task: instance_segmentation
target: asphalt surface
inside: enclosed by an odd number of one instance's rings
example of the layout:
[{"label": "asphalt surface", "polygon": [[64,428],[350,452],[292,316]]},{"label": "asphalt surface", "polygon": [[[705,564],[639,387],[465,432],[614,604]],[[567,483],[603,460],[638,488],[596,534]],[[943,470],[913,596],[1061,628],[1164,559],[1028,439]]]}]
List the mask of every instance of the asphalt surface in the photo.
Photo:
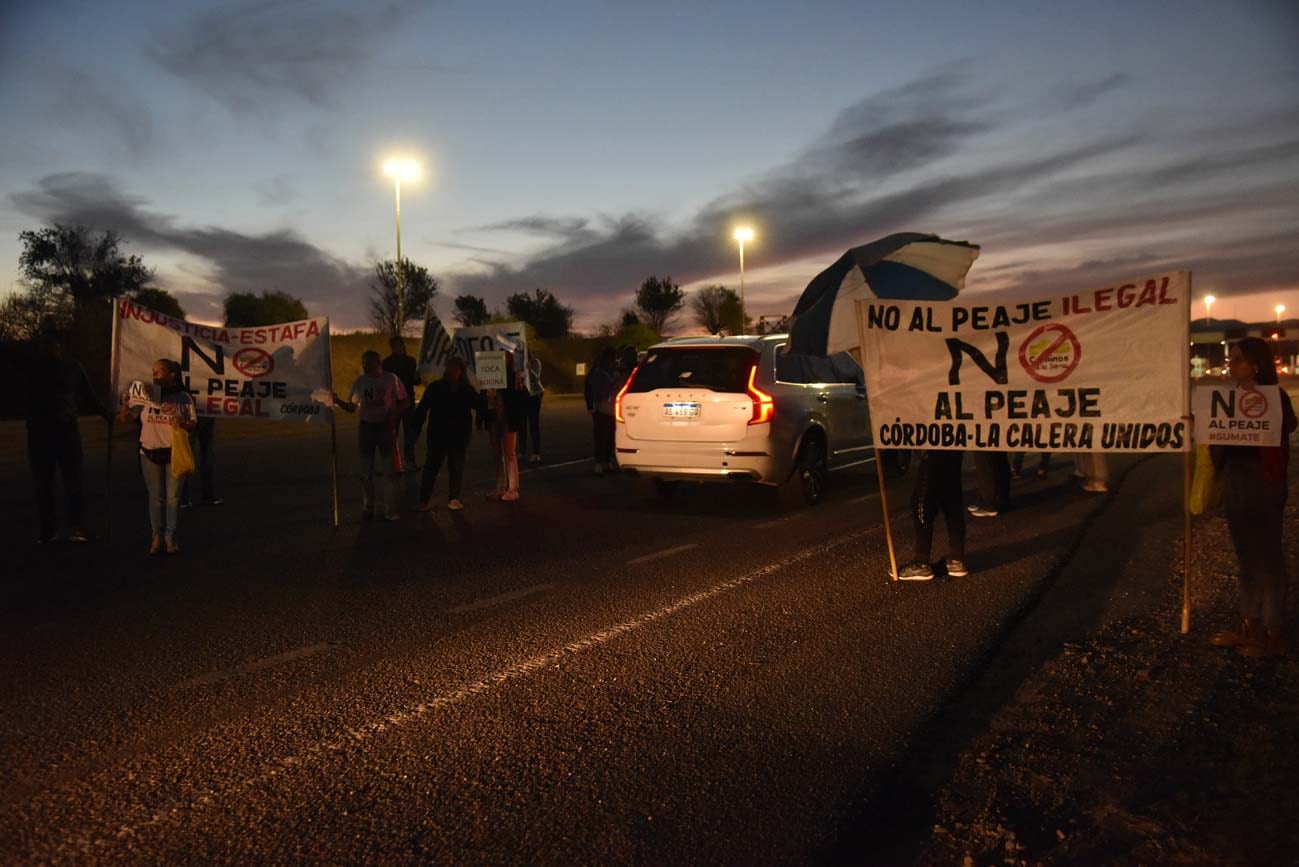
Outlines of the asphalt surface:
[{"label": "asphalt surface", "polygon": [[[524,474],[520,503],[486,502],[489,474],[486,441],[473,445],[464,513],[407,514],[396,524],[361,522],[351,420],[338,428],[342,527],[331,528],[329,428],[227,422],[218,431],[218,485],[226,505],[182,512],[180,557],[149,557],[144,497],[129,434],[117,438],[111,497],[105,490],[105,440],[99,422],[84,422],[93,543],[36,546],[20,423],[0,426],[0,515],[7,565],[0,586],[0,768],[0,853],[6,863],[428,862],[449,863],[786,863],[871,860],[874,814],[901,759],[926,746],[914,741],[1068,558],[1092,515],[1122,499],[1078,492],[1062,459],[1048,480],[1016,483],[1017,510],[970,524],[968,579],[891,583],[874,470],[836,475],[828,501],[812,509],[786,509],[766,490],[735,486],[697,488],[665,502],[625,477],[595,477],[587,460],[589,433],[580,401],[547,399],[544,464]],[[890,485],[891,512],[904,550],[909,477]]]}]

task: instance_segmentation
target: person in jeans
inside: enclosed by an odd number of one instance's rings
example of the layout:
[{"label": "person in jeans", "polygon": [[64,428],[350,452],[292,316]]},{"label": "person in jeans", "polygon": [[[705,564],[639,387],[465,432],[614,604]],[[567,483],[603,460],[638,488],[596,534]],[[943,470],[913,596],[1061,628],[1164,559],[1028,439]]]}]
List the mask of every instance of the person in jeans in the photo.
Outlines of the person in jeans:
[{"label": "person in jeans", "polygon": [[[398,335],[390,339],[389,343],[391,354],[382,361],[382,370],[396,376],[402,384],[409,400],[414,403],[415,387],[421,383],[416,359],[408,355],[404,339]],[[398,417],[395,428],[398,445],[402,450],[401,455],[403,470],[413,472],[417,467],[414,457],[413,447],[416,437],[410,436],[404,414]]]},{"label": "person in jeans", "polygon": [[465,362],[453,355],[447,362],[443,377],[427,387],[416,409],[407,416],[413,437],[417,437],[427,421],[426,454],[420,486],[418,512],[427,512],[433,508],[431,497],[438,473],[445,459],[449,472],[448,509],[458,511],[464,508],[460,498],[464,464],[472,427],[472,414],[479,406],[479,394],[467,380]]},{"label": "person in jeans", "polygon": [[173,432],[177,428],[192,432],[198,424],[195,403],[181,381],[182,370],[179,363],[170,359],[158,359],[152,367],[153,382],[159,396],[158,402],[143,406],[130,406],[125,393],[118,420],[124,423],[133,417],[140,423],[139,446],[140,464],[149,498],[149,516],[152,534],[149,552],[156,555],[165,548],[167,554],[179,554],[177,535],[181,481],[172,477],[170,470]]},{"label": "person in jeans", "polygon": [[54,491],[55,471],[60,473],[65,502],[69,541],[84,542],[88,539],[83,523],[84,508],[83,489],[83,455],[78,423],[79,409],[90,406],[105,420],[112,418],[94,391],[82,366],[77,362],[65,357],[61,334],[49,330],[39,340],[37,361],[24,379],[28,462],[33,476],[39,524],[38,543],[52,542],[57,538],[58,524]]},{"label": "person in jeans", "polygon": [[[219,506],[225,501],[215,494],[214,475],[214,441],[215,419],[209,416],[203,416],[198,419],[198,426],[191,438],[195,455],[201,491],[202,503],[209,506]],[[181,500],[180,508],[189,509],[193,503],[191,495],[191,479],[187,475],[182,483]]]},{"label": "person in jeans", "polygon": [[[1240,654],[1251,657],[1283,656],[1282,622],[1286,612],[1287,577],[1282,536],[1287,487],[1290,433],[1296,429],[1296,418],[1288,395],[1281,389],[1282,439],[1280,446],[1211,446],[1215,468],[1224,475],[1224,504],[1228,526],[1239,563],[1239,603],[1241,622],[1236,628],[1217,633],[1209,640],[1216,646],[1237,647]],[[1249,337],[1230,347],[1229,370],[1237,388],[1279,384],[1272,348],[1261,338]]]},{"label": "person in jeans", "polygon": [[618,358],[613,347],[606,347],[600,354],[587,380],[585,392],[587,407],[592,417],[595,469],[596,475],[602,475],[607,471],[615,471],[614,455],[616,434],[615,419],[615,402],[619,385],[617,378]]},{"label": "person in jeans", "polygon": [[[1044,452],[1040,454],[1037,470],[1036,468],[1034,475],[1037,479],[1044,479],[1047,477],[1051,461],[1051,452]],[[1026,456],[1024,452],[1016,452],[1013,458],[1011,458],[1011,477],[1015,479],[1023,477],[1023,467]]]},{"label": "person in jeans", "polygon": [[945,519],[948,538],[948,550],[945,566],[948,577],[963,577],[969,574],[964,561],[965,531],[965,513],[962,477],[963,451],[929,450],[919,452],[917,477],[911,500],[914,534],[914,555],[912,561],[899,569],[898,579],[916,581],[931,580],[935,575],[930,561],[935,523],[940,515]]},{"label": "person in jeans", "polygon": [[394,461],[398,458],[396,428],[398,420],[409,406],[409,398],[404,386],[397,376],[384,370],[378,353],[370,349],[362,355],[363,374],[354,381],[348,400],[343,400],[336,394],[332,395],[335,405],[350,413],[359,412],[358,442],[363,499],[362,520],[368,520],[376,515],[375,454],[383,464],[381,494],[378,498],[378,514],[383,520],[394,521],[399,520],[394,479]]},{"label": "person in jeans", "polygon": [[541,381],[542,365],[540,358],[533,356],[529,359],[526,381],[526,398],[525,405],[526,411],[525,424],[520,432],[519,443],[519,455],[526,455],[529,463],[537,463],[541,462],[540,447],[540,415],[544,388]]}]

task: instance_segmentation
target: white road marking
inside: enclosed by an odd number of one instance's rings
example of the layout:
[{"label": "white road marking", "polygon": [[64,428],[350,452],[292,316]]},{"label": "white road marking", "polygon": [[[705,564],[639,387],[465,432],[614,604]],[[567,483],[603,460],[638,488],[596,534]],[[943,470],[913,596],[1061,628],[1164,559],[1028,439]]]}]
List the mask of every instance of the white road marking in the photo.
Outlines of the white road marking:
[{"label": "white road marking", "polygon": [[520,471],[522,474],[535,472],[576,465],[584,463],[594,463],[589,457],[563,462],[532,467]]},{"label": "white road marking", "polygon": [[872,493],[849,499],[844,502],[847,504],[858,504],[873,499],[878,498],[878,493]]},{"label": "white road marking", "polygon": [[[281,756],[268,762],[260,773],[185,801],[185,805],[157,809],[142,807],[153,814],[133,824],[124,823],[112,830],[108,836],[140,845],[140,833],[151,828],[171,825],[215,803],[228,804],[231,798],[323,755],[342,752],[390,729],[397,728],[427,717],[432,713],[553,666],[567,658],[601,646],[615,639],[720,595],[750,584],[803,561],[817,557],[869,534],[875,530],[866,529],[855,531],[773,562],[740,576],[678,598],[660,607],[504,668],[354,729],[348,729],[337,739],[321,742],[299,753]],[[74,849],[83,856],[92,851],[102,855],[104,839],[83,833],[59,846],[58,855],[66,855],[68,849]]]},{"label": "white road marking", "polygon": [[235,667],[213,671],[178,684],[176,688],[185,688],[219,682],[238,675],[252,673],[311,656],[328,650],[329,645],[326,641],[315,644],[301,647],[263,658]]},{"label": "white road marking", "polygon": [[700,547],[697,543],[691,543],[672,547],[649,554],[627,560],[625,565],[635,565],[660,559]]},{"label": "white road marking", "polygon": [[454,614],[464,613],[479,610],[508,602],[546,591],[554,587],[554,583],[545,583],[499,594],[449,609],[449,613]]}]

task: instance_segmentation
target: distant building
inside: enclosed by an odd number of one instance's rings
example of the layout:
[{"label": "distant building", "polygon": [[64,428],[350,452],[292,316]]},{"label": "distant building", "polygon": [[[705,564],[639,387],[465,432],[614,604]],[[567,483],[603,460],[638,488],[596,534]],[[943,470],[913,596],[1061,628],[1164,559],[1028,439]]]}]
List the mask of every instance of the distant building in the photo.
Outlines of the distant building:
[{"label": "distant building", "polygon": [[1192,359],[1203,359],[1202,365],[1208,370],[1219,369],[1225,366],[1227,350],[1230,343],[1251,336],[1263,338],[1272,344],[1274,352],[1282,364],[1294,371],[1299,354],[1299,319],[1289,319],[1280,321],[1248,323],[1233,319],[1203,318],[1192,320],[1190,327]]}]

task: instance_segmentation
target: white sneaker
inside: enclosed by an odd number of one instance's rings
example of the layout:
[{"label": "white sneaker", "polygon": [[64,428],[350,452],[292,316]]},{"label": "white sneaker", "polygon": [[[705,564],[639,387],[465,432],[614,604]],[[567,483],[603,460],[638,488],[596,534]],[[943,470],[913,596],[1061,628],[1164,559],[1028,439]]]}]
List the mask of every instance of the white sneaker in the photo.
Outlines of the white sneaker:
[{"label": "white sneaker", "polygon": [[465,508],[462,502],[458,499],[451,499],[448,503],[447,508],[451,511],[461,511]]},{"label": "white sneaker", "polygon": [[1088,482],[1083,485],[1082,488],[1085,492],[1100,493],[1104,493],[1108,492],[1108,483],[1096,481],[1098,482]]}]

